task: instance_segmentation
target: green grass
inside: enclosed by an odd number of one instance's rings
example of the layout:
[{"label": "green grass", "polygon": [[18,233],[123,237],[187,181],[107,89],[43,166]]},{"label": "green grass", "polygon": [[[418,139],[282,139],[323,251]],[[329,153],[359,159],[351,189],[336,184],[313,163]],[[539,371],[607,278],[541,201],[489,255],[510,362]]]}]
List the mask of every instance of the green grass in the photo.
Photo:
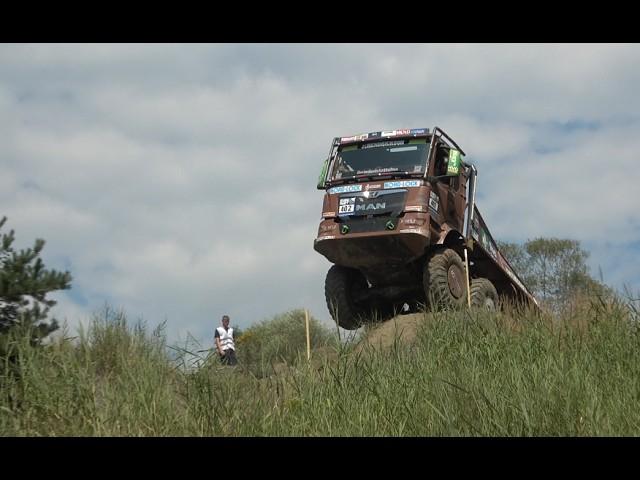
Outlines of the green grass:
[{"label": "green grass", "polygon": [[[43,348],[35,348],[18,339],[14,342],[15,364],[4,362],[0,368],[0,436],[489,436],[636,436],[640,434],[640,330],[631,317],[638,314],[632,304],[615,300],[583,302],[557,319],[527,311],[508,311],[497,314],[465,311],[426,315],[412,344],[396,343],[390,349],[354,348],[353,344],[340,346],[316,324],[317,341],[312,364],[306,362],[304,338],[292,327],[288,346],[273,337],[289,335],[279,327],[290,322],[298,323],[300,313],[290,312],[258,324],[252,342],[260,338],[266,345],[250,344],[246,336],[244,345],[260,358],[236,368],[222,366],[212,360],[195,369],[182,368],[181,359],[171,361],[162,331],[148,332],[143,324],[129,324],[123,313],[107,309],[74,339],[59,339]],[[262,367],[277,363],[286,367],[269,371]]]}]

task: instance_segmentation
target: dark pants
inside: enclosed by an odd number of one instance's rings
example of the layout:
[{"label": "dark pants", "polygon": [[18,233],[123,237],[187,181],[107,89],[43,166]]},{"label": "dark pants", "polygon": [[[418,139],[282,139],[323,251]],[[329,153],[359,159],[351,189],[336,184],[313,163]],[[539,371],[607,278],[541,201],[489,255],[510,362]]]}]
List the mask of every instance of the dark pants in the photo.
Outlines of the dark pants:
[{"label": "dark pants", "polygon": [[235,351],[236,350],[230,349],[224,351],[224,354],[220,357],[222,364],[227,365],[236,365],[237,361]]}]

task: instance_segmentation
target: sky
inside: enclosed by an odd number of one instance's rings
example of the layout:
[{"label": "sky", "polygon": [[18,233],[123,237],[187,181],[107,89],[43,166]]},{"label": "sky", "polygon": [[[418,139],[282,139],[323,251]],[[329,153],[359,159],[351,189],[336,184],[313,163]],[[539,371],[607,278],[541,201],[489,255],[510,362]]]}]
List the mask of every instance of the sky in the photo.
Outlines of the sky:
[{"label": "sky", "polygon": [[637,159],[640,151],[640,45],[599,44],[1,44],[0,53],[0,215],[9,217],[3,230],[16,230],[16,247],[27,248],[37,237],[47,240],[42,256],[47,267],[72,272],[72,288],[49,295],[58,302],[51,313],[74,330],[107,304],[153,327],[164,321],[168,341],[179,342],[191,336],[209,348],[223,313],[240,329],[295,308],[304,308],[328,326],[333,325],[324,301],[324,279],[330,263],[313,249],[324,193],[316,188],[317,178],[333,138],[374,131],[439,126],[455,139],[478,169],[477,204],[496,240],[521,242],[541,236],[577,239],[589,253],[590,272],[615,288],[640,292],[640,176]]}]

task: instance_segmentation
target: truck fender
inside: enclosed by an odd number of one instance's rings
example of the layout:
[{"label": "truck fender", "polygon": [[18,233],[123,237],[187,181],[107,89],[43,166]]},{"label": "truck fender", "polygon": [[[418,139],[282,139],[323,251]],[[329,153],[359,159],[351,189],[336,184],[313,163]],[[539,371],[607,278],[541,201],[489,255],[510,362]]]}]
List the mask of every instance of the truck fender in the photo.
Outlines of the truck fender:
[{"label": "truck fender", "polygon": [[462,234],[457,230],[453,228],[446,223],[442,223],[441,230],[438,240],[436,244],[440,245],[453,246],[458,246],[464,243],[464,238]]}]

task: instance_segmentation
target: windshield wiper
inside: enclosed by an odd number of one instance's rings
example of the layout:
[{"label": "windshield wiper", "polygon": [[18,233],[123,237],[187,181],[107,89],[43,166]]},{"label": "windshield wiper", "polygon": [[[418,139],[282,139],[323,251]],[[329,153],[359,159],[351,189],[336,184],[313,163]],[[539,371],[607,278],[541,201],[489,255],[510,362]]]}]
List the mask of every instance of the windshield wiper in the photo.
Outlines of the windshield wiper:
[{"label": "windshield wiper", "polygon": [[393,172],[383,172],[368,174],[364,174],[356,175],[355,178],[359,179],[368,178],[374,180],[384,178],[405,177],[411,174],[407,171],[395,171]]},{"label": "windshield wiper", "polygon": [[358,180],[355,176],[351,177],[345,177],[336,179],[336,178],[333,179],[328,181],[329,186],[339,185],[347,183],[359,181]]},{"label": "windshield wiper", "polygon": [[[393,172],[389,174],[391,178],[403,178],[407,176],[411,175],[411,173],[407,171],[403,171],[401,172]],[[418,173],[420,172],[416,172],[414,173]]]},{"label": "windshield wiper", "polygon": [[364,179],[368,179],[373,180],[379,176],[378,174],[359,174],[361,175],[356,175],[353,177],[352,178],[359,180]]}]

